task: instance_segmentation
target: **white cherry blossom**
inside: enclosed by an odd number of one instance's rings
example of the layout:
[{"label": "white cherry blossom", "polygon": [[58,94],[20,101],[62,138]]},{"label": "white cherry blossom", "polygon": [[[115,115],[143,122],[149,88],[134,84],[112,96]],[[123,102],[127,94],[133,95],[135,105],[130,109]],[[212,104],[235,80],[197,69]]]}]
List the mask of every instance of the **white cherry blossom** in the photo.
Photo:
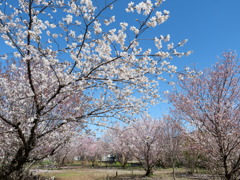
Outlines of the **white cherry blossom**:
[{"label": "white cherry blossom", "polygon": [[[170,41],[170,35],[159,35],[155,37],[150,33],[145,33],[146,29],[150,32],[151,27],[157,27],[169,18],[169,11],[161,11],[161,0],[135,1],[125,5],[127,12],[136,13],[124,22],[114,22],[119,19],[114,15],[116,9],[111,10],[117,0],[107,1],[101,5],[91,0],[82,0],[78,1],[72,0],[33,0],[27,1],[23,0],[13,1],[7,0],[0,7],[0,23],[1,45],[8,46],[0,56],[3,66],[0,70],[0,126],[1,140],[0,162],[1,166],[0,177],[8,177],[13,179],[19,176],[27,163],[37,161],[55,153],[76,131],[86,129],[89,124],[104,126],[107,121],[120,119],[127,122],[134,121],[134,116],[146,110],[149,104],[157,104],[160,100],[159,86],[163,80],[167,82],[165,74],[174,74],[177,68],[168,61],[176,56],[188,55],[192,52],[178,52]],[[2,158],[7,154],[9,158]],[[184,40],[179,46],[185,44]],[[146,41],[149,45],[146,49]],[[18,152],[20,157],[16,159]]]}]

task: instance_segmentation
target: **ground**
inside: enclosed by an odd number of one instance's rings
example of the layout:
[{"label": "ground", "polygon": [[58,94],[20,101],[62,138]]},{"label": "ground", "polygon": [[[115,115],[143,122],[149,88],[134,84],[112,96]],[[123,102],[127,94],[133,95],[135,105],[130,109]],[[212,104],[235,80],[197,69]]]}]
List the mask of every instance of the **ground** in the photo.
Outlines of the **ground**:
[{"label": "ground", "polygon": [[[153,176],[149,177],[144,177],[144,171],[142,170],[126,170],[115,168],[111,169],[87,168],[78,168],[74,169],[70,169],[52,170],[35,170],[34,174],[40,174],[41,176],[48,177],[53,177],[53,176],[58,180],[131,180],[171,180],[173,179],[172,174],[172,170],[170,169],[160,169],[155,171]],[[190,175],[186,173],[185,169],[177,169],[176,172],[176,180],[205,180],[209,179],[207,175],[202,173],[198,174]]]}]

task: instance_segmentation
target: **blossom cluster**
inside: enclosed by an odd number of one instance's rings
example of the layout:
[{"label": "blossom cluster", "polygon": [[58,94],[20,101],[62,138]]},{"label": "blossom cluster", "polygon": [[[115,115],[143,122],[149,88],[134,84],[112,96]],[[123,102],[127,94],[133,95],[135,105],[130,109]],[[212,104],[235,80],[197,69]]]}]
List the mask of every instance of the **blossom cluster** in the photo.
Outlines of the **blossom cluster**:
[{"label": "blossom cluster", "polygon": [[[170,41],[170,35],[157,38],[146,35],[147,39],[151,39],[156,48],[148,49],[143,48],[143,42],[139,37],[144,35],[146,30],[159,25],[168,19],[170,13],[165,10],[161,13],[159,10],[162,0],[153,1],[149,0],[135,3],[130,1],[126,10],[139,16],[139,25],[133,24],[131,20],[126,19],[126,22],[118,22],[112,10],[116,0],[99,4],[91,0],[41,0],[27,1],[19,0],[17,4],[7,0],[1,2],[0,11],[0,32],[2,40],[11,48],[6,48],[6,53],[0,55],[6,65],[0,72],[0,129],[3,129],[4,137],[15,140],[4,141],[2,146],[18,144],[13,151],[11,159],[15,157],[13,153],[25,148],[32,152],[41,153],[48,141],[53,142],[49,147],[52,152],[59,147],[62,142],[66,140],[73,131],[86,128],[87,124],[96,124],[101,125],[101,118],[112,117],[126,121],[135,114],[145,111],[149,103],[154,104],[158,103],[160,96],[158,90],[159,83],[163,78],[156,79],[163,73],[176,74],[176,67],[168,62],[175,56],[179,57],[188,53],[178,52]],[[179,46],[184,45],[186,41],[182,41]],[[165,42],[169,44],[164,51]],[[110,12],[108,18],[105,12]],[[30,160],[24,156],[26,162]],[[70,133],[62,138],[69,131]]]}]

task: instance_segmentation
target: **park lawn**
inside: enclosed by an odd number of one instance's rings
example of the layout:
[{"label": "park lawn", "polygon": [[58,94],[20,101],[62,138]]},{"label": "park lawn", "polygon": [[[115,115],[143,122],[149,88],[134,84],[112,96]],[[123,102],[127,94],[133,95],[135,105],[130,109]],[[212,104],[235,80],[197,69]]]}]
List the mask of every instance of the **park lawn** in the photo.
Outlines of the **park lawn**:
[{"label": "park lawn", "polygon": [[[102,179],[106,179],[108,177],[115,177],[116,175],[116,173],[117,171],[119,176],[123,175],[132,175],[132,171],[117,169],[98,169],[84,168],[80,168],[82,169],[78,169],[60,170],[49,170],[48,172],[40,173],[40,175],[47,177],[51,177],[53,176],[57,178],[59,180],[94,180],[98,179],[98,180]],[[144,174],[144,171],[134,171],[134,173],[142,175]]]},{"label": "park lawn", "polygon": [[[153,176],[145,178],[143,176],[145,172],[142,170],[134,170],[112,169],[102,169],[82,168],[78,169],[55,170],[51,170],[39,173],[41,176],[50,177],[54,176],[57,180],[107,180],[107,179],[111,180],[115,179],[120,179],[124,177],[129,179],[135,177],[135,179],[148,179],[158,180],[156,179],[172,180],[172,169],[160,169],[155,171]],[[190,180],[191,178],[186,177],[177,175],[177,180]],[[177,169],[176,172],[182,174],[187,172],[183,169]],[[116,173],[118,177],[119,178],[116,178]]]}]

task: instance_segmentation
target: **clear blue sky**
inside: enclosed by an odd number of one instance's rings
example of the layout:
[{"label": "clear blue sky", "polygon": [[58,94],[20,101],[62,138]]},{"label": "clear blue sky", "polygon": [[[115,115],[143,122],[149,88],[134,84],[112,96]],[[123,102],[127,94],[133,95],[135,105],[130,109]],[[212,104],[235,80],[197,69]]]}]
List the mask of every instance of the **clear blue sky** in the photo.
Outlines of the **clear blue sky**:
[{"label": "clear blue sky", "polygon": [[[187,37],[189,40],[185,47],[188,49],[193,50],[194,53],[188,57],[183,57],[176,61],[179,68],[183,67],[187,65],[196,64],[197,69],[202,69],[206,67],[209,67],[217,61],[217,56],[220,56],[224,51],[235,50],[240,54],[240,0],[166,0],[162,5],[162,9],[170,10],[170,17],[168,21],[161,25],[160,29],[160,33],[169,33],[173,41],[177,42]],[[151,109],[150,114],[153,116],[160,116],[162,111],[166,111],[166,104],[161,104]]]},{"label": "clear blue sky", "polygon": [[236,50],[240,53],[240,0],[167,0],[162,6],[170,11],[171,15],[170,19],[164,24],[162,28],[170,33],[172,37],[177,39],[181,39],[181,37],[188,38],[189,42],[187,46],[195,52],[190,57],[186,59],[182,58],[182,63],[196,63],[200,68],[209,66],[216,62],[216,56],[221,55],[222,52],[229,49]]}]

